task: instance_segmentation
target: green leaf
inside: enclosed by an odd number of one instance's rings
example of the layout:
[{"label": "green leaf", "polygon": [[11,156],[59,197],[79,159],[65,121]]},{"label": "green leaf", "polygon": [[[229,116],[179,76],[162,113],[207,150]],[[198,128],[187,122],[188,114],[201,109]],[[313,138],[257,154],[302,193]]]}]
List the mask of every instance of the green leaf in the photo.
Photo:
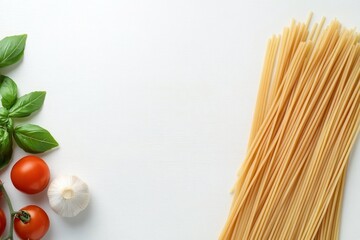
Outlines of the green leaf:
[{"label": "green leaf", "polygon": [[12,135],[14,130],[14,126],[13,121],[11,118],[8,118],[6,124],[6,128],[10,135]]},{"label": "green leaf", "polygon": [[0,116],[3,117],[7,118],[9,114],[9,111],[5,108],[1,107],[0,110]]},{"label": "green leaf", "polygon": [[22,57],[23,56],[26,42],[27,36],[26,34],[22,35],[19,35],[6,37],[0,41],[0,68],[8,66],[13,64],[19,61]]},{"label": "green leaf", "polygon": [[9,114],[8,110],[2,107],[0,109],[0,125],[3,126],[7,124],[9,118],[8,115]]},{"label": "green leaf", "polygon": [[58,146],[58,144],[51,134],[45,129],[39,126],[31,124],[25,124],[20,126],[15,127],[14,132],[14,136],[15,140],[19,147],[20,147],[25,151],[29,153],[41,153],[51,149]]},{"label": "green leaf", "polygon": [[0,93],[2,97],[1,102],[2,102],[2,106],[8,109],[10,109],[16,101],[17,97],[17,86],[15,82],[11,79],[9,77],[5,76],[1,75],[3,76],[0,76],[0,80],[1,84],[0,89]]},{"label": "green leaf", "polygon": [[9,163],[11,159],[12,153],[12,140],[11,136],[5,129],[1,128],[0,129],[0,170],[1,170],[6,167]]},{"label": "green leaf", "polygon": [[17,118],[24,117],[28,116],[35,111],[39,110],[43,104],[45,99],[46,92],[44,91],[35,91],[37,92],[32,92],[23,96],[18,99],[17,100],[14,105],[10,108],[9,113],[9,117]]}]

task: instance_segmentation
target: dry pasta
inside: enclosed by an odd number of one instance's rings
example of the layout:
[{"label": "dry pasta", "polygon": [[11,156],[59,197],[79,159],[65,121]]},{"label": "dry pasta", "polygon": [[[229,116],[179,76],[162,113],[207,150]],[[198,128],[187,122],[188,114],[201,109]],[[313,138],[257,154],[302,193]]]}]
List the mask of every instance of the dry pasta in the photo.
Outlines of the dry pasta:
[{"label": "dry pasta", "polygon": [[306,23],[291,22],[290,26],[285,28],[280,36],[272,36],[268,42],[248,146],[247,156],[238,172],[238,178],[233,188],[233,200],[227,220],[219,239],[224,240],[260,240],[264,239],[285,240],[293,239],[310,240],[327,240],[338,239],[341,209],[346,172],[350,152],[359,131],[360,115],[360,51],[359,34],[342,26],[336,19],[324,28],[325,18],[310,28],[311,14]]}]

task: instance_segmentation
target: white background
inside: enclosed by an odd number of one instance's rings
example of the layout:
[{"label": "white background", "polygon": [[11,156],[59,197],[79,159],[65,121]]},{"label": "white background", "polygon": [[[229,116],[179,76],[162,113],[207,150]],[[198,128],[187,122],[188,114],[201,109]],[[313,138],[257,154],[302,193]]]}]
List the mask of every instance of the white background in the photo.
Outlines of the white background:
[{"label": "white background", "polygon": [[[33,196],[27,196],[15,190],[9,178],[10,167],[0,175],[11,195],[16,207],[36,203],[48,211],[52,225],[45,239],[66,240],[76,239],[165,240],[207,240],[216,239],[226,219],[231,199],[229,191],[235,179],[235,174],[245,153],[267,38],[289,24],[291,17],[304,21],[309,11],[314,11],[316,21],[323,15],[330,19],[336,17],[348,27],[360,27],[359,1],[280,1],[194,0],[116,0],[0,0],[0,36],[28,33],[28,41],[24,60],[14,68],[3,71],[17,82],[21,94],[36,90],[46,90],[48,94],[43,109],[27,120],[48,128],[60,143],[60,148],[42,155],[50,166],[53,178],[62,174],[76,174],[88,183],[92,194],[92,200],[88,209],[76,218],[63,220],[50,210],[45,193]],[[348,172],[341,231],[341,240],[360,240],[359,218],[360,214],[360,145],[358,141]],[[26,154],[18,148],[15,153],[13,162]]]}]

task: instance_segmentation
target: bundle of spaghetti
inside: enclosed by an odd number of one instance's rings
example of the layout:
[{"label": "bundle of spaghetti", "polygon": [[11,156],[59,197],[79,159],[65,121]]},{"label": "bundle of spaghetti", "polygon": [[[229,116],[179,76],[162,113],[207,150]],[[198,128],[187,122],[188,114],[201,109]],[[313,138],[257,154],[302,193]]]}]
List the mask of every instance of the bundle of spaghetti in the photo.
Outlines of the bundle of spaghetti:
[{"label": "bundle of spaghetti", "polygon": [[271,37],[268,43],[248,147],[248,153],[238,173],[238,179],[233,188],[233,201],[227,221],[219,239],[273,239],[277,240],[302,239],[322,239],[327,240],[338,239],[341,209],[346,172],[350,152],[359,131],[360,117],[360,51],[359,34],[343,27],[336,19],[323,29],[325,18],[309,30],[311,15],[305,23],[298,23],[293,20],[290,26],[284,29],[282,35]]}]

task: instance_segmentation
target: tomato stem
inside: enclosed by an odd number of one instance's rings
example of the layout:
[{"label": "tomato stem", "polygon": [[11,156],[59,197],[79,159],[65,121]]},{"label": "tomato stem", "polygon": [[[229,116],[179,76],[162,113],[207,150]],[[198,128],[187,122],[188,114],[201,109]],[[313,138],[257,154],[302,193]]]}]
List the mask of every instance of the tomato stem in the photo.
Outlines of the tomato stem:
[{"label": "tomato stem", "polygon": [[14,212],[15,217],[20,219],[23,223],[27,223],[29,222],[31,218],[29,213],[26,211],[22,210],[18,212]]},{"label": "tomato stem", "polygon": [[2,182],[0,180],[0,189],[3,194],[4,197],[9,209],[11,222],[10,220],[9,234],[6,237],[2,238],[0,238],[0,240],[13,240],[14,218],[19,218],[22,222],[26,223],[30,221],[30,214],[27,212],[22,210],[18,211],[14,211],[12,204],[12,203]]}]

